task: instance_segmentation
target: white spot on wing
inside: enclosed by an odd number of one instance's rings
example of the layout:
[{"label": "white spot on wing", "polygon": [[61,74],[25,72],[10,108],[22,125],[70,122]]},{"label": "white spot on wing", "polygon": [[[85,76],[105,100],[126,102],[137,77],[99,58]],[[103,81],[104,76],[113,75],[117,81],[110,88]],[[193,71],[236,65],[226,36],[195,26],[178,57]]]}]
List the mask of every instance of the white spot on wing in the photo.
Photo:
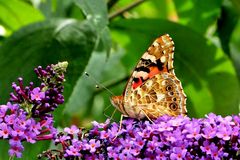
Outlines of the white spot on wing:
[{"label": "white spot on wing", "polygon": [[161,83],[162,86],[166,85],[166,80],[163,80]]},{"label": "white spot on wing", "polygon": [[159,46],[158,42],[154,41],[153,44],[154,47],[158,47]]},{"label": "white spot on wing", "polygon": [[147,53],[145,53],[142,58],[147,59],[145,60],[149,59],[153,62],[156,62],[156,57]]},{"label": "white spot on wing", "polygon": [[[170,37],[169,38],[169,34],[168,36],[163,36],[162,39],[165,44],[165,46],[170,46],[174,45],[174,43]],[[163,48],[163,47],[162,46],[162,48]]]},{"label": "white spot on wing", "polygon": [[165,63],[166,61],[166,57],[164,56],[163,55],[160,59],[162,63]]},{"label": "white spot on wing", "polygon": [[138,78],[141,77],[144,79],[147,79],[148,75],[148,73],[143,71],[138,71],[140,72],[134,71],[134,76]]},{"label": "white spot on wing", "polygon": [[157,94],[157,97],[158,101],[159,101],[165,98],[165,95],[160,93],[161,94]]}]

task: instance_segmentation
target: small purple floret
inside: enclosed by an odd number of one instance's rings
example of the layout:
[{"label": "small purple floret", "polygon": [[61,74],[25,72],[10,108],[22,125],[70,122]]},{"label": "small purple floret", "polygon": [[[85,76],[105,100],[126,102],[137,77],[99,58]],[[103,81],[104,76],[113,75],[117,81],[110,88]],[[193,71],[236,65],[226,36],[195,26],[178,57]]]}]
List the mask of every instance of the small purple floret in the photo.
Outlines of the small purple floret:
[{"label": "small purple floret", "polygon": [[31,100],[34,100],[39,101],[43,99],[44,97],[45,99],[45,92],[41,92],[40,88],[38,87],[37,87],[33,89],[31,93]]}]

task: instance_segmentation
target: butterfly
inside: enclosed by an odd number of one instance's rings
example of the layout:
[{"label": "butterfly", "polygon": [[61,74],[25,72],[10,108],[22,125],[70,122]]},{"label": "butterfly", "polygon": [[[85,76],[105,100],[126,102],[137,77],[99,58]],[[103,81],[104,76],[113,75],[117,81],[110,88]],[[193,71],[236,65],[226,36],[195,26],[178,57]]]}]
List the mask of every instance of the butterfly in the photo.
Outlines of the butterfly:
[{"label": "butterfly", "polygon": [[165,114],[170,116],[185,115],[187,114],[186,103],[186,96],[183,90],[182,85],[180,81],[176,76],[174,72],[173,62],[174,58],[174,43],[171,37],[167,34],[165,34],[156,39],[143,55],[140,59],[127,83],[125,88],[123,94],[119,96],[113,96],[109,98],[113,106],[121,112],[125,116],[133,118],[142,119],[144,118],[155,119]]}]

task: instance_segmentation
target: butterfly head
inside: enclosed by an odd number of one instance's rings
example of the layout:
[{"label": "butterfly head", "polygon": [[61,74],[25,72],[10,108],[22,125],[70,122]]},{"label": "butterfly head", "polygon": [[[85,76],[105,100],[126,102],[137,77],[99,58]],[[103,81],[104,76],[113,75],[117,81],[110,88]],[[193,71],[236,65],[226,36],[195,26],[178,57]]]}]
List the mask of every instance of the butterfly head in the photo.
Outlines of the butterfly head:
[{"label": "butterfly head", "polygon": [[110,98],[111,104],[122,113],[125,113],[123,103],[123,96],[113,96],[111,97]]}]

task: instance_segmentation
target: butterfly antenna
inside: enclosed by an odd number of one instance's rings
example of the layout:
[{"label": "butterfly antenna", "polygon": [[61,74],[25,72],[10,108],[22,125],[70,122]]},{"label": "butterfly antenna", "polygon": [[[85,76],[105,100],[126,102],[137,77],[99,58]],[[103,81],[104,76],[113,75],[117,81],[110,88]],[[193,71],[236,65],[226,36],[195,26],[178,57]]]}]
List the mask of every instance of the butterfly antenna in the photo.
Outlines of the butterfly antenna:
[{"label": "butterfly antenna", "polygon": [[[96,80],[94,77],[90,76],[91,75],[87,72],[85,72],[85,75],[90,78],[92,79],[90,80],[93,80],[96,84],[96,86],[94,87],[99,88],[100,85],[103,89],[104,89],[108,91],[112,96],[114,96],[113,92],[112,92],[107,88]],[[111,104],[109,105],[105,108],[103,112],[104,116],[105,116],[111,120],[116,121],[113,117],[114,116],[116,112],[116,107],[111,116],[107,115],[106,112],[107,109],[112,106]]]},{"label": "butterfly antenna", "polygon": [[90,76],[88,72],[85,72],[85,75],[90,78],[92,79],[90,80],[93,80],[96,84],[96,86],[94,87],[99,88],[99,86],[104,89],[108,91],[112,96],[114,96],[113,92],[112,92],[107,88],[96,80],[94,77]]}]

